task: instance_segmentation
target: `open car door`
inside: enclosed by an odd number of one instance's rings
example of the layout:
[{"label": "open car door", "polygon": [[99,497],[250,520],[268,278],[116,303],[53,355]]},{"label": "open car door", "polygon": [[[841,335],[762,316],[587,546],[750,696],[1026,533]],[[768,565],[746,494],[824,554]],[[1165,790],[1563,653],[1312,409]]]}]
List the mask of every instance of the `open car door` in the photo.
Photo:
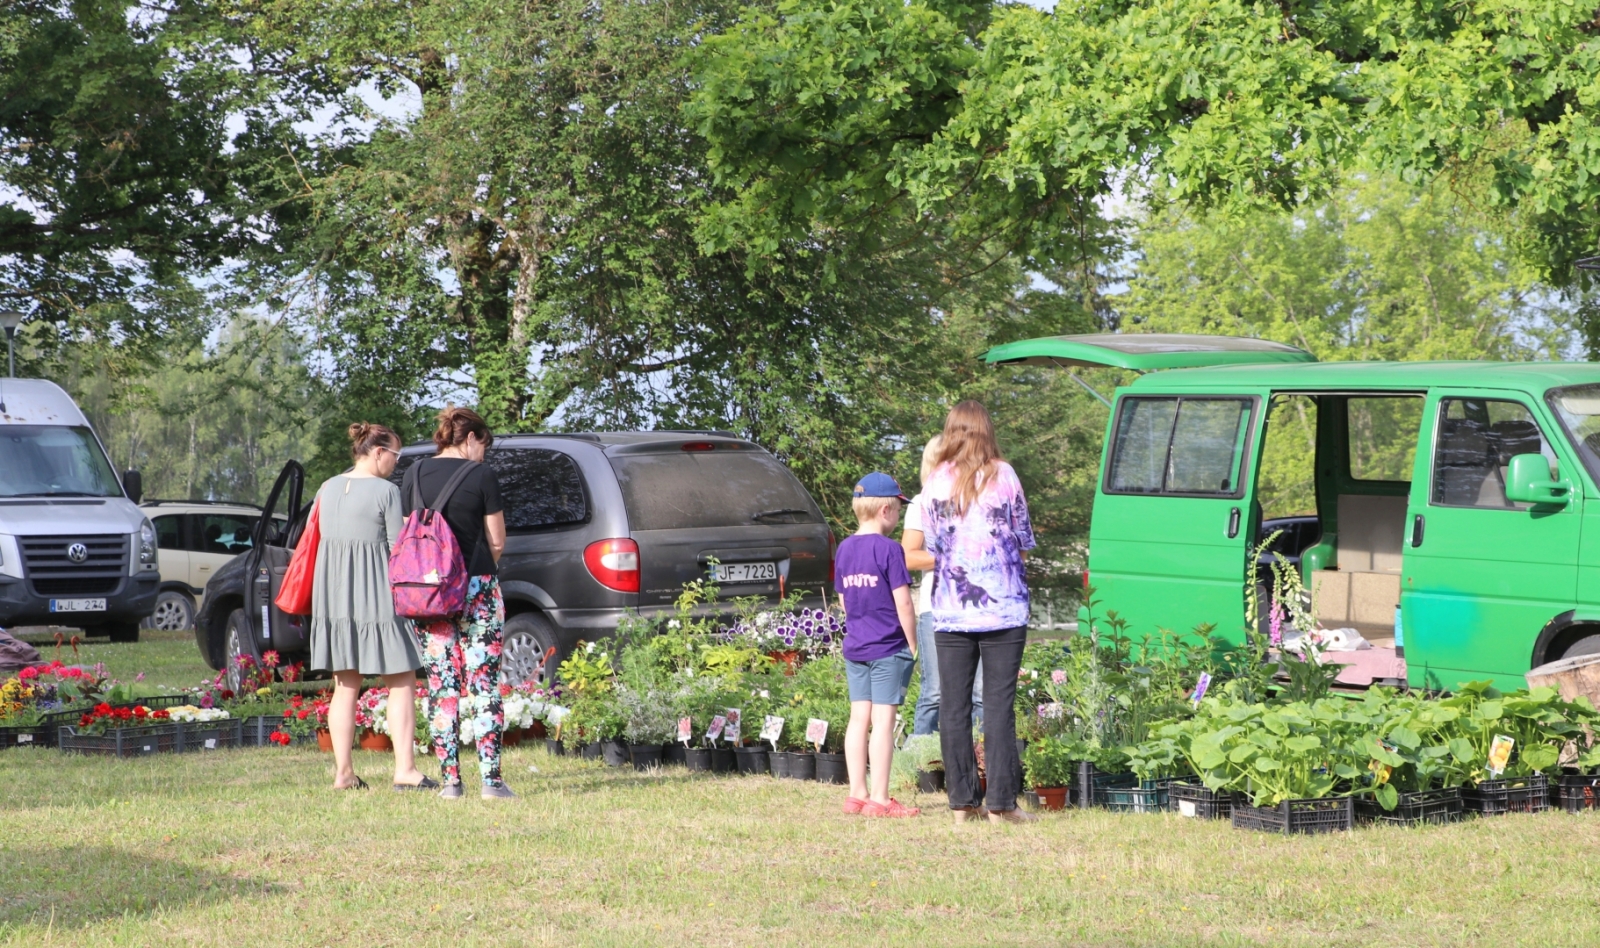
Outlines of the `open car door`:
[{"label": "open car door", "polygon": [[303,617],[285,615],[273,604],[286,573],[294,544],[302,531],[306,513],[302,508],[305,472],[299,461],[291,460],[285,464],[270,493],[254,532],[245,596],[245,610],[253,633],[250,651],[258,657],[266,650],[273,649],[285,654],[297,654],[306,648],[308,631]]},{"label": "open car door", "polygon": [[1071,335],[1035,338],[993,347],[984,355],[985,362],[992,364],[1023,364],[1062,367],[1115,367],[1141,372],[1162,369],[1231,365],[1314,362],[1316,357],[1306,351],[1284,344],[1261,339],[1195,334],[1130,334]]}]

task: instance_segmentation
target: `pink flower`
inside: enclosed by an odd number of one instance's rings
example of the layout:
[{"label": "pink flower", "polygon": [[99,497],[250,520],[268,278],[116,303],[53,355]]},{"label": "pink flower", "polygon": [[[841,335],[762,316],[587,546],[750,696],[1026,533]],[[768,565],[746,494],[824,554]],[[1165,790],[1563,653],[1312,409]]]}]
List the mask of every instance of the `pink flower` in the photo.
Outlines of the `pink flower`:
[{"label": "pink flower", "polygon": [[23,680],[29,680],[36,679],[39,674],[39,670],[35,667],[31,666],[22,669],[18,674],[18,677]]},{"label": "pink flower", "polygon": [[1064,670],[1060,669],[1055,669],[1051,674],[1052,682],[1057,685],[1063,685],[1066,681],[1066,674]]},{"label": "pink flower", "polygon": [[1284,616],[1281,603],[1273,599],[1269,615],[1269,641],[1274,647],[1282,645],[1283,632],[1282,628]]},{"label": "pink flower", "polygon": [[145,677],[145,673],[141,672],[136,675],[135,682],[142,682]]}]

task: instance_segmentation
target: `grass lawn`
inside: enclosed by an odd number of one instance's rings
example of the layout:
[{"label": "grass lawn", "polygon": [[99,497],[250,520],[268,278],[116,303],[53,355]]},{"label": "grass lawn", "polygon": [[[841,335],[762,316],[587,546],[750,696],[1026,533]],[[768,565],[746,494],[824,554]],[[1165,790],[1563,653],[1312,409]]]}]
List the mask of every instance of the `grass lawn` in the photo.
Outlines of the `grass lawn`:
[{"label": "grass lawn", "polygon": [[312,750],[258,749],[119,761],[27,749],[0,753],[0,945],[209,944],[219,940],[252,945],[1022,945],[1591,945],[1600,940],[1595,853],[1600,844],[1600,816],[1515,816],[1418,831],[1376,829],[1316,838],[1279,838],[1176,817],[1074,812],[1047,815],[1037,827],[954,826],[942,811],[910,821],[873,821],[837,814],[838,788],[759,777],[692,776],[680,769],[645,775],[547,755],[526,745],[507,752],[507,777],[523,797],[512,802],[452,801],[387,790],[388,755],[358,752],[358,768],[376,789],[364,793],[327,790],[331,758]]},{"label": "grass lawn", "polygon": [[145,677],[139,684],[142,693],[154,695],[196,686],[212,679],[216,674],[201,658],[193,630],[169,631],[142,629],[139,644],[113,644],[102,638],[79,642],[75,655],[68,639],[58,649],[53,635],[29,631],[18,637],[36,646],[45,661],[58,658],[65,663],[91,665],[104,662],[109,677],[130,683],[142,672]]}]

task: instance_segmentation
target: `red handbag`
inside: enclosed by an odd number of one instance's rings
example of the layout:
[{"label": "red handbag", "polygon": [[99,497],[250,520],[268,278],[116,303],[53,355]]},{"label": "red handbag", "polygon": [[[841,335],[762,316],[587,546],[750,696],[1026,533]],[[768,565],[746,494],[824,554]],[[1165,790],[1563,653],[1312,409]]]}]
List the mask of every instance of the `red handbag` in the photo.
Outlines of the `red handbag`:
[{"label": "red handbag", "polygon": [[294,550],[279,592],[274,601],[276,606],[284,613],[290,615],[310,615],[315,565],[320,541],[320,529],[319,520],[320,498],[314,504],[301,537]]}]

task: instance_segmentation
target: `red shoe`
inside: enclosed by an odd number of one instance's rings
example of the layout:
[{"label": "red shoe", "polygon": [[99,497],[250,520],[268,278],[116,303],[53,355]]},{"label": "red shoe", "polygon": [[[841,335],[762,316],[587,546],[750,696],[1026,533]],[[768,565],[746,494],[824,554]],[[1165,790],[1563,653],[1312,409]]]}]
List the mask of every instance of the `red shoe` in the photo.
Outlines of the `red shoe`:
[{"label": "red shoe", "polygon": [[891,798],[887,805],[869,801],[861,808],[861,815],[871,817],[888,817],[895,818],[914,817],[920,815],[920,808],[906,806]]},{"label": "red shoe", "polygon": [[851,797],[847,797],[842,806],[842,812],[847,815],[856,815],[861,814],[868,801]]}]

